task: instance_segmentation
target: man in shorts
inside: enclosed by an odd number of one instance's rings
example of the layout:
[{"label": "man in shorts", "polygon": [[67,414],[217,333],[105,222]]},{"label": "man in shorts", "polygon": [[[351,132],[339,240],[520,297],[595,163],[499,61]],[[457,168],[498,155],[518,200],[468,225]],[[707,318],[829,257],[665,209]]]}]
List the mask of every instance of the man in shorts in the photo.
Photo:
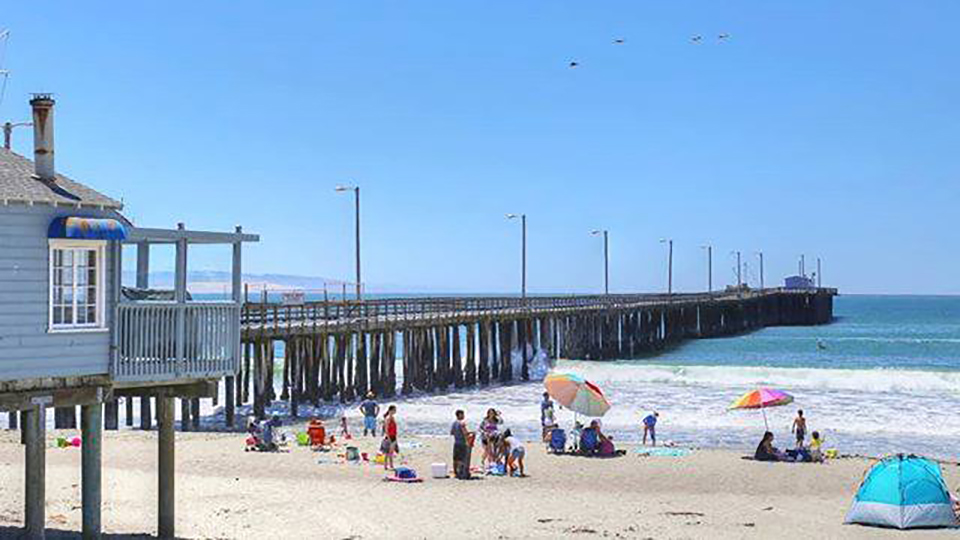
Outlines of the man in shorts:
[{"label": "man in shorts", "polygon": [[451,426],[450,433],[453,437],[454,441],[453,450],[453,465],[455,477],[459,479],[470,479],[470,457],[468,437],[469,437],[468,429],[465,422],[465,415],[463,410],[457,410],[455,414],[456,419]]},{"label": "man in shorts", "polygon": [[377,419],[379,412],[379,405],[374,399],[375,395],[371,390],[367,395],[365,400],[360,405],[359,409],[363,415],[364,425],[364,437],[369,432],[371,436],[376,437],[376,431]]},{"label": "man in shorts", "polygon": [[806,420],[803,414],[803,410],[797,410],[797,416],[794,421],[792,426],[792,430],[795,434],[796,438],[796,446],[798,449],[803,447],[805,439],[805,435],[807,427],[806,424]]}]

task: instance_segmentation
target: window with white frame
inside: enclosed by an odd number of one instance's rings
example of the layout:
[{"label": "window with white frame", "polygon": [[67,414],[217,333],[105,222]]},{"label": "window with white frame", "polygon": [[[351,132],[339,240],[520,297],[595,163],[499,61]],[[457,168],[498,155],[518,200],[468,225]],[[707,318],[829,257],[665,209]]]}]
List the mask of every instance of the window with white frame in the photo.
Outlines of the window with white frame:
[{"label": "window with white frame", "polygon": [[104,250],[106,242],[90,240],[81,241],[59,240],[50,240],[50,311],[49,322],[51,330],[96,329],[105,328],[104,306],[105,298]]}]

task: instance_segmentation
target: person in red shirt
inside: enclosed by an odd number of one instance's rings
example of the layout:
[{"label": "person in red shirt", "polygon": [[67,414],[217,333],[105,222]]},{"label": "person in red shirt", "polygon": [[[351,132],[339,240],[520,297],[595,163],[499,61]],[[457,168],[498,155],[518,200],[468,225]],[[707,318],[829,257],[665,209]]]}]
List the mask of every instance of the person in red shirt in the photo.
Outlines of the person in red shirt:
[{"label": "person in red shirt", "polygon": [[384,466],[385,470],[390,470],[394,469],[393,455],[398,452],[397,433],[397,426],[395,417],[396,409],[396,405],[390,405],[384,416],[384,438],[381,445],[381,449],[384,455]]}]

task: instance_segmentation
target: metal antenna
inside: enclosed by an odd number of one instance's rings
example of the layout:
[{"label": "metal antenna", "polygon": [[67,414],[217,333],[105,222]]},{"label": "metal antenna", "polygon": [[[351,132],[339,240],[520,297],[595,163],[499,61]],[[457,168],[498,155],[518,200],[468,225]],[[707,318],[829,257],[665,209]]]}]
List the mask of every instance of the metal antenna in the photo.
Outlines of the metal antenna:
[{"label": "metal antenna", "polygon": [[2,107],[4,99],[7,82],[9,75],[9,71],[3,69],[4,62],[7,44],[10,33],[9,30],[2,30],[0,33],[0,78],[2,78],[2,82],[0,82],[0,107]]}]

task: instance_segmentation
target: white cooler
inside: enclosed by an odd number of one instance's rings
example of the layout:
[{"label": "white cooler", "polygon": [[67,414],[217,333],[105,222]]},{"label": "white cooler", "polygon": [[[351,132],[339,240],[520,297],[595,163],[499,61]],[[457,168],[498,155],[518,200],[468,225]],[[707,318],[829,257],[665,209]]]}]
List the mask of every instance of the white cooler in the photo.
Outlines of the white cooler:
[{"label": "white cooler", "polygon": [[448,478],[448,471],[446,463],[432,463],[431,468],[432,478]]}]

